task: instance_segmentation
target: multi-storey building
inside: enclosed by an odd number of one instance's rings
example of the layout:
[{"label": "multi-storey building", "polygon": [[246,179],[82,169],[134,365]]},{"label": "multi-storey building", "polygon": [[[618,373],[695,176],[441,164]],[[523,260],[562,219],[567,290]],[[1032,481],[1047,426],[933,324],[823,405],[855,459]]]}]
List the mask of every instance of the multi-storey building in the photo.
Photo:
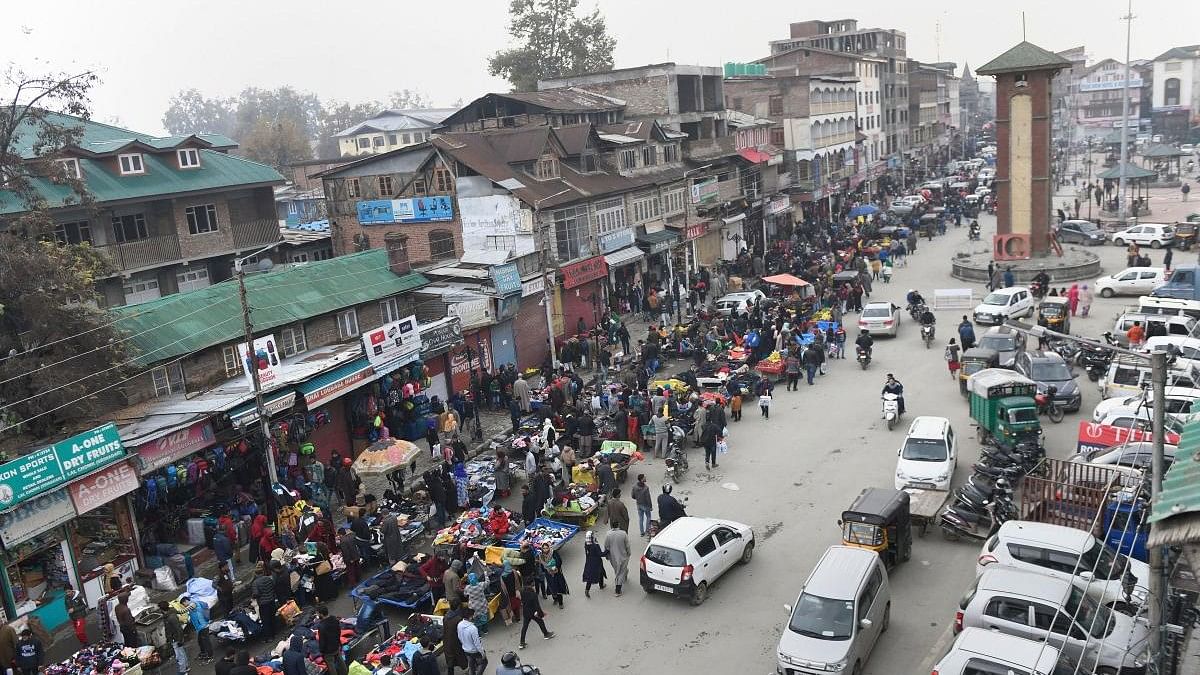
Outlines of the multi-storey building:
[{"label": "multi-storey building", "polygon": [[[1077,93],[1074,120],[1077,138],[1102,137],[1120,130],[1124,106],[1125,76],[1126,65],[1114,59],[1104,59],[1087,68],[1077,80]],[[1130,67],[1128,119],[1130,130],[1137,130],[1140,113],[1142,78]]]},{"label": "multi-storey building", "polygon": [[1067,140],[1085,140],[1076,136],[1075,121],[1077,108],[1080,103],[1079,92],[1079,82],[1087,70],[1087,49],[1081,45],[1055,53],[1070,62],[1071,66],[1058,72],[1052,81],[1053,131],[1053,138]]},{"label": "multi-storey building", "polygon": [[[78,118],[55,116],[55,124],[80,127],[79,144],[68,148],[63,170],[81,179],[94,201],[89,210],[71,202],[68,191],[48,178],[36,180],[34,186],[53,210],[57,236],[62,242],[90,244],[108,260],[111,269],[97,282],[102,302],[110,306],[140,303],[170,294],[198,289],[231,277],[233,258],[279,240],[280,234],[272,186],[283,183],[283,177],[271,168],[229,153],[237,147],[234,141],[215,134],[157,137]],[[25,159],[33,159],[35,139],[33,132],[19,134],[17,150]],[[25,207],[13,200],[0,200],[0,217],[17,214]]]},{"label": "multi-storey building", "polygon": [[382,153],[428,141],[433,130],[439,127],[445,118],[456,110],[428,108],[424,109],[387,109],[336,134],[340,154],[345,157]]},{"label": "multi-storey building", "polygon": [[1190,128],[1200,126],[1200,44],[1171,48],[1153,60],[1153,90],[1151,101],[1154,132],[1176,142],[1195,142],[1194,138],[1187,138]]}]

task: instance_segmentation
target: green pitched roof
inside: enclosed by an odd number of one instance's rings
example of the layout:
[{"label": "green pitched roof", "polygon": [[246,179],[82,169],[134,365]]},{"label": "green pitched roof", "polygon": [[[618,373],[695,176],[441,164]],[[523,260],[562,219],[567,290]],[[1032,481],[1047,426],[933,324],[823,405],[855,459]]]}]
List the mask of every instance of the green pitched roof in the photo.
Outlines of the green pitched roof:
[{"label": "green pitched roof", "polygon": [[[1139,179],[1156,177],[1157,173],[1153,171],[1142,168],[1130,163],[1125,163],[1125,169],[1124,173],[1126,179]],[[1116,165],[1096,175],[1098,179],[1115,180],[1121,178],[1121,162]]]},{"label": "green pitched roof", "polygon": [[1177,516],[1200,512],[1200,457],[1196,456],[1200,449],[1200,419],[1185,424],[1171,467],[1164,475],[1159,499],[1153,504],[1150,522],[1155,523]]},{"label": "green pitched roof", "polygon": [[[398,277],[389,270],[386,250],[372,250],[296,266],[277,271],[251,275],[245,279],[254,330],[258,332],[298,322],[358,304],[381,299],[427,285],[427,279],[417,272]],[[238,286],[233,279],[199,290],[167,296],[147,303],[111,309],[117,327],[131,336],[129,342],[137,352],[136,361],[142,366],[177,357],[213,346],[242,339],[243,333]]]},{"label": "green pitched roof", "polygon": [[1070,61],[1054,53],[1037,46],[1027,41],[1023,41],[984,65],[976,69],[976,74],[993,75],[1011,72],[1066,68],[1072,66]]},{"label": "green pitched roof", "polygon": [[[100,203],[198,191],[284,182],[284,177],[271,167],[215,150],[200,148],[199,153],[201,164],[197,168],[180,169],[176,166],[173,154],[142,154],[146,174],[121,176],[101,160],[80,158],[79,163],[84,181],[96,202]],[[64,115],[50,114],[52,123],[66,126],[74,124],[83,130],[78,146],[85,151],[95,153],[113,152],[131,143],[138,142],[155,149],[166,151],[193,137],[189,136],[156,137]],[[37,178],[33,184],[51,208],[62,206],[74,197],[70,187]],[[27,127],[18,132],[15,143],[16,150],[25,158],[32,158],[32,146],[35,140],[35,130]],[[8,192],[0,191],[0,214],[20,213],[26,206]],[[218,134],[198,134],[194,137],[220,148],[237,147],[234,141]]]},{"label": "green pitched roof", "polygon": [[1185,156],[1190,153],[1185,153],[1178,148],[1174,146],[1166,144],[1155,144],[1143,149],[1140,153],[1142,157],[1149,158],[1168,158]]}]

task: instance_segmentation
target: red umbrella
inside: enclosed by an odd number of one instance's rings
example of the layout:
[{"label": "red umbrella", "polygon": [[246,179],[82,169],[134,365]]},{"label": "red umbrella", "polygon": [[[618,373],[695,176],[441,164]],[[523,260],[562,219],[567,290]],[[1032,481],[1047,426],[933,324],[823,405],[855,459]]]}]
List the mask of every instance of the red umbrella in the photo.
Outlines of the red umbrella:
[{"label": "red umbrella", "polygon": [[796,286],[801,287],[810,285],[809,282],[787,273],[762,278],[762,281],[773,284],[785,286]]}]

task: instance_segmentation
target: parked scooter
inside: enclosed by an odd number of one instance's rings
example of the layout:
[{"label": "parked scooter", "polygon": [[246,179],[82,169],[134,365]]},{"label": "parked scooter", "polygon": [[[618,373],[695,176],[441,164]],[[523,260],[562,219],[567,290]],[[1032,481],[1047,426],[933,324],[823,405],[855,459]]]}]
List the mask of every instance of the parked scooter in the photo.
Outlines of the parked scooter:
[{"label": "parked scooter", "polygon": [[899,407],[899,395],[891,393],[884,393],[881,397],[883,401],[882,408],[882,417],[886,422],[889,431],[893,429],[900,416]]},{"label": "parked scooter", "polygon": [[860,346],[856,348],[856,357],[859,364],[863,370],[866,370],[871,360],[871,356],[869,352]]},{"label": "parked scooter", "polygon": [[689,468],[686,451],[684,449],[683,439],[685,438],[683,430],[678,426],[672,426],[671,433],[671,440],[665,461],[666,469],[665,478],[669,478],[674,482],[678,484]]},{"label": "parked scooter", "polygon": [[[1084,368],[1089,380],[1094,382],[1106,374],[1113,358],[1114,350],[1098,345],[1094,346],[1086,343],[1081,345],[1080,349],[1076,356],[1075,361],[1078,365]],[[1111,332],[1107,332],[1102,335],[1109,345],[1113,345],[1115,341]]]},{"label": "parked scooter", "polygon": [[[1012,499],[1012,490],[1007,480],[1000,478],[994,482],[989,497],[980,501],[974,498],[975,492],[969,492],[965,498],[961,489],[956,495],[957,499],[955,503],[945,508],[941,514],[939,522],[944,536],[948,539],[957,539],[963,537],[982,541],[994,534],[1003,523],[1019,515]],[[978,486],[971,486],[977,490]]]}]

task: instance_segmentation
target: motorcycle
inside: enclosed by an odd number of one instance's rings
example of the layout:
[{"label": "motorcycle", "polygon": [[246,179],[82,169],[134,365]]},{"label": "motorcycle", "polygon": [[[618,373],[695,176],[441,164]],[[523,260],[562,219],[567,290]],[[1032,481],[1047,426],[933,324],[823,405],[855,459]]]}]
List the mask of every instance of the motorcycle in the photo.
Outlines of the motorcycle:
[{"label": "motorcycle", "polygon": [[682,441],[684,437],[684,431],[678,426],[672,426],[672,438],[665,461],[666,469],[665,477],[670,479],[677,484],[689,468],[687,457]]},{"label": "motorcycle", "polygon": [[867,350],[860,346],[856,347],[856,357],[858,362],[863,370],[866,370],[871,360],[871,354]]},{"label": "motorcycle", "polygon": [[[1090,381],[1094,382],[1106,374],[1113,358],[1114,350],[1100,345],[1094,345],[1083,343],[1074,361],[1079,365],[1084,368]],[[1111,332],[1106,332],[1103,336],[1108,344],[1114,344],[1114,339]]]},{"label": "motorcycle", "polygon": [[1018,516],[1015,505],[1009,498],[1000,497],[986,503],[981,513],[955,505],[948,506],[940,515],[940,524],[944,537],[950,540],[965,538],[983,541],[995,534],[1003,523]]},{"label": "motorcycle", "polygon": [[1039,393],[1034,396],[1037,408],[1038,415],[1046,414],[1054,424],[1061,423],[1064,418],[1064,413],[1055,400],[1054,396],[1057,392],[1057,387],[1051,386],[1043,393]]},{"label": "motorcycle", "polygon": [[1048,291],[1039,281],[1032,281],[1029,286],[1031,293],[1035,299],[1039,300],[1043,299]]},{"label": "motorcycle", "polygon": [[933,324],[922,324],[921,329],[921,335],[926,348],[930,348],[935,336],[935,328]]},{"label": "motorcycle", "polygon": [[884,393],[881,397],[883,401],[882,410],[882,418],[886,420],[887,426],[889,431],[893,429],[900,416],[899,407],[899,395],[891,393]]},{"label": "motorcycle", "polygon": [[928,310],[924,303],[918,303],[914,305],[910,305],[908,309],[910,314],[911,319],[915,322],[919,322],[922,315]]},{"label": "motorcycle", "polygon": [[968,234],[968,241],[981,241],[981,233],[980,228],[976,227],[970,227]]}]

